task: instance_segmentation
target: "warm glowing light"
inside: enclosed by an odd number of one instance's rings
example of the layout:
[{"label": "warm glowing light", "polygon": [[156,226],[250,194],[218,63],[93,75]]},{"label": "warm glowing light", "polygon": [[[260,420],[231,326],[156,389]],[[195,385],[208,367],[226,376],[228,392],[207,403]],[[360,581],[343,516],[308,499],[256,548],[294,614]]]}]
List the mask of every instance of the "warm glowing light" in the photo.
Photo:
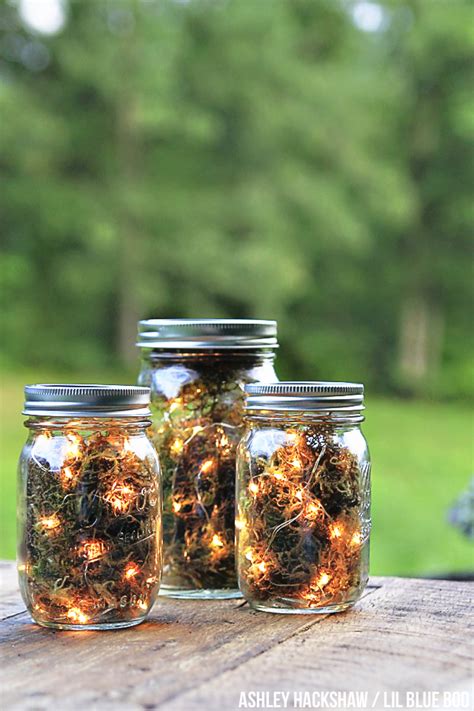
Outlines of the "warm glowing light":
[{"label": "warm glowing light", "polygon": [[200,469],[201,473],[208,473],[213,468],[214,464],[214,460],[212,459],[207,459],[202,464]]},{"label": "warm glowing light", "polygon": [[80,455],[80,449],[81,439],[77,434],[70,433],[66,436],[67,442],[65,452],[67,459],[77,459]]},{"label": "warm glowing light", "polygon": [[107,547],[104,541],[97,540],[92,540],[84,543],[81,548],[81,552],[90,562],[96,560],[102,556],[107,551]]},{"label": "warm glowing light", "polygon": [[173,443],[172,442],[171,449],[172,453],[177,455],[181,453],[183,449],[184,445],[182,440],[178,438],[176,438]]},{"label": "warm glowing light", "polygon": [[361,534],[359,532],[355,532],[357,533],[354,533],[351,539],[351,545],[358,546],[361,544],[362,540]]},{"label": "warm glowing light", "polygon": [[19,564],[17,567],[18,572],[24,572],[26,569],[26,565],[24,564]]},{"label": "warm glowing light", "polygon": [[229,441],[226,435],[227,434],[222,434],[221,439],[220,437],[219,445],[224,448],[228,446],[229,445]]},{"label": "warm glowing light", "polygon": [[47,530],[53,530],[57,529],[60,525],[60,521],[59,517],[55,514],[48,517],[42,517],[39,522],[40,522],[41,526]]},{"label": "warm glowing light", "polygon": [[298,434],[293,432],[291,432],[287,434],[287,438],[290,442],[295,443],[298,439]]},{"label": "warm glowing light", "polygon": [[300,489],[295,493],[295,497],[300,501],[302,501],[303,497],[303,491],[304,490]]},{"label": "warm glowing light", "polygon": [[235,523],[235,527],[237,530],[241,530],[245,528],[246,524],[245,521],[239,518],[236,518]]},{"label": "warm glowing light", "polygon": [[105,495],[104,499],[109,503],[110,503],[115,512],[122,512],[126,511],[135,497],[136,493],[134,489],[127,485],[121,485],[116,481],[109,492]]},{"label": "warm glowing light", "polygon": [[263,562],[258,563],[256,566],[260,572],[264,573],[266,570],[266,563],[262,561]]},{"label": "warm glowing light", "polygon": [[285,478],[283,474],[278,470],[274,470],[273,473],[273,477],[277,480],[282,480]]},{"label": "warm glowing light", "polygon": [[148,608],[148,605],[146,601],[142,600],[137,601],[137,605],[140,609],[145,610],[149,609]]},{"label": "warm glowing light", "polygon": [[342,526],[339,524],[333,524],[331,527],[330,532],[330,536],[332,539],[339,538],[342,536],[343,530]]},{"label": "warm glowing light", "polygon": [[291,463],[293,467],[297,469],[301,469],[302,467],[301,461],[299,459],[295,458],[296,459],[293,459]]},{"label": "warm glowing light", "polygon": [[177,502],[178,501],[173,501],[172,506],[174,512],[177,513],[179,512],[182,507],[181,503]]},{"label": "warm glowing light", "polygon": [[245,557],[248,561],[253,562],[254,556],[253,550],[249,548],[245,553]]},{"label": "warm glowing light", "polygon": [[88,616],[84,613],[78,608],[72,608],[68,611],[67,616],[72,622],[82,624],[86,624],[89,620]]},{"label": "warm glowing light", "polygon": [[313,501],[312,501],[307,504],[305,514],[307,518],[312,519],[316,518],[320,515],[322,508],[320,504]]},{"label": "warm glowing light", "polygon": [[323,587],[328,584],[330,580],[330,576],[326,573],[325,572],[320,575],[320,576],[316,584],[319,588]]},{"label": "warm glowing light", "polygon": [[210,545],[215,548],[220,548],[224,547],[224,543],[221,538],[218,534],[214,534]]},{"label": "warm glowing light", "polygon": [[255,495],[258,493],[259,489],[258,484],[254,482],[250,482],[249,487],[248,487],[250,492]]},{"label": "warm glowing light", "polygon": [[129,580],[133,579],[135,576],[139,574],[140,570],[138,566],[134,563],[128,563],[125,569],[124,573],[124,577]]}]

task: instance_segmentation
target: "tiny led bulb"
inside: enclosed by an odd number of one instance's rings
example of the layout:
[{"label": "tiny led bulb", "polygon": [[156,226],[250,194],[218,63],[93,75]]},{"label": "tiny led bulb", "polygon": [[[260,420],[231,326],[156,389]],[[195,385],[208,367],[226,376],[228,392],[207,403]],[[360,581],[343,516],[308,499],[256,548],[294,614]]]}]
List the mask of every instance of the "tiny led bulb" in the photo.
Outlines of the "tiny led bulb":
[{"label": "tiny led bulb", "polygon": [[211,546],[215,548],[220,548],[224,546],[224,544],[222,540],[218,534],[214,534],[214,535],[211,542]]},{"label": "tiny led bulb", "polygon": [[295,497],[300,501],[302,501],[303,497],[303,493],[302,489],[300,489],[295,493]]},{"label": "tiny led bulb", "polygon": [[244,527],[245,529],[245,521],[239,518],[236,518],[235,523],[235,528],[238,530],[242,530]]},{"label": "tiny led bulb", "polygon": [[182,507],[181,503],[177,502],[178,501],[173,501],[172,506],[174,512],[177,513],[179,512]]},{"label": "tiny led bulb", "polygon": [[258,493],[259,488],[257,483],[252,481],[251,483],[250,481],[249,488],[248,486],[250,492],[255,495],[256,494]]},{"label": "tiny led bulb", "polygon": [[333,524],[331,527],[330,533],[330,537],[334,539],[335,538],[339,538],[342,536],[343,530],[342,526],[339,524]]},{"label": "tiny led bulb", "polygon": [[277,480],[282,480],[285,478],[283,474],[278,470],[275,470],[273,473],[273,477]]},{"label": "tiny led bulb", "polygon": [[124,573],[125,578],[129,580],[133,578],[140,572],[138,567],[137,565],[133,563],[129,563],[126,567]]},{"label": "tiny led bulb", "polygon": [[354,533],[351,539],[351,545],[357,546],[361,544],[362,540],[361,534],[359,532],[355,532],[357,533]]},{"label": "tiny led bulb", "polygon": [[294,459],[293,459],[291,463],[293,467],[297,469],[301,469],[302,465],[300,460],[296,458]]},{"label": "tiny led bulb", "polygon": [[254,556],[252,549],[249,548],[244,554],[246,559],[251,562],[253,562]]},{"label": "tiny led bulb", "polygon": [[56,514],[52,514],[54,515],[43,517],[40,519],[40,523],[43,528],[47,530],[54,530],[60,526],[60,522],[59,518]]},{"label": "tiny led bulb", "polygon": [[309,518],[315,518],[319,515],[321,511],[321,505],[313,501],[307,504],[306,509],[306,516]]},{"label": "tiny led bulb", "polygon": [[258,563],[256,567],[257,567],[260,572],[264,573],[266,570],[266,563],[262,561],[263,562]]},{"label": "tiny led bulb", "polygon": [[74,607],[68,611],[67,616],[72,622],[82,624],[86,624],[89,618],[78,608]]},{"label": "tiny led bulb", "polygon": [[200,469],[201,473],[207,473],[213,468],[214,464],[214,460],[212,459],[207,459],[202,464]]},{"label": "tiny led bulb", "polygon": [[176,438],[172,444],[171,447],[171,451],[175,454],[179,454],[182,452],[184,445],[182,440],[178,438]]},{"label": "tiny led bulb", "polygon": [[317,586],[319,587],[323,587],[328,584],[330,580],[330,576],[326,573],[325,572],[320,575],[320,576],[317,582]]}]

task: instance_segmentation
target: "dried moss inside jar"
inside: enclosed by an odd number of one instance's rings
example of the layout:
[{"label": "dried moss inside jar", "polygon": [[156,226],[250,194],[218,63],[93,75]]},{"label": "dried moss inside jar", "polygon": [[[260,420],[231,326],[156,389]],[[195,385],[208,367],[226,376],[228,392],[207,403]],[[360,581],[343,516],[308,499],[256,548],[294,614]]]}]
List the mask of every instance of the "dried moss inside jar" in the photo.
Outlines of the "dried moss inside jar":
[{"label": "dried moss inside jar", "polygon": [[22,451],[19,466],[18,521],[18,569],[22,596],[33,619],[41,625],[63,629],[110,629],[132,626],[144,620],[158,593],[161,570],[161,484],[157,452],[145,433],[150,422],[149,389],[124,386],[70,385],[37,385],[25,387],[28,440]]},{"label": "dried moss inside jar", "polygon": [[159,452],[163,472],[164,494],[164,561],[163,580],[160,593],[174,597],[221,598],[240,596],[237,585],[234,548],[235,490],[235,468],[236,448],[241,435],[245,383],[276,381],[273,364],[276,341],[276,323],[272,321],[215,320],[148,320],[139,323],[139,345],[144,353],[139,383],[150,387],[152,392],[153,438]]},{"label": "dried moss inside jar", "polygon": [[306,383],[283,383],[247,386],[246,432],[239,446],[237,465],[237,537],[239,585],[250,605],[256,609],[271,612],[309,612],[324,613],[341,611],[351,606],[360,597],[368,578],[370,518],[370,459],[366,441],[360,429],[363,406],[363,385],[351,383],[310,382]]}]

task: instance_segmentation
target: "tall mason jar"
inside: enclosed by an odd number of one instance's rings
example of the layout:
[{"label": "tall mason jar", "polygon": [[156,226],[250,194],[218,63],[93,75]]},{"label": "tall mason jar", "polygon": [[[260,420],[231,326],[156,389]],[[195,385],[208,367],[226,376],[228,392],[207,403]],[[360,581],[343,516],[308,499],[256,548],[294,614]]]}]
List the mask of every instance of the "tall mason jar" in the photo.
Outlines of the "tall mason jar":
[{"label": "tall mason jar", "polygon": [[342,611],[354,604],[361,594],[368,580],[370,519],[370,461],[368,447],[360,428],[363,417],[363,386],[355,383],[320,382],[281,382],[274,385],[247,385],[246,430],[239,447],[237,463],[237,549],[239,584],[243,594],[253,608],[263,611],[285,613],[325,613]]},{"label": "tall mason jar", "polygon": [[152,430],[162,466],[164,489],[163,529],[164,533],[164,561],[163,578],[160,594],[188,598],[227,598],[240,596],[237,585],[234,548],[235,484],[235,467],[236,447],[241,435],[245,384],[255,382],[271,382],[277,379],[273,364],[277,345],[275,321],[207,319],[183,320],[146,320],[139,323],[139,344],[143,355],[139,383],[151,387]]},{"label": "tall mason jar", "polygon": [[145,619],[158,593],[162,562],[161,505],[160,471],[157,453],[146,433],[150,424],[149,389],[131,386],[83,385],[34,385],[25,387],[25,413],[28,438],[20,456],[18,484],[18,569],[22,596],[33,619],[40,625],[62,629],[112,629],[136,625]]}]

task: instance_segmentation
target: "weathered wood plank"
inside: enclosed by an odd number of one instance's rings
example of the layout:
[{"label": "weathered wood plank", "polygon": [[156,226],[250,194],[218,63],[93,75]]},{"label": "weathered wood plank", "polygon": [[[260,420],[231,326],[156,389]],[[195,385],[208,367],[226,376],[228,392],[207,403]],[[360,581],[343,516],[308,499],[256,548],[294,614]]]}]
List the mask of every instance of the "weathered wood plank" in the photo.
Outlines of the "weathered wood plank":
[{"label": "weathered wood plank", "polygon": [[18,591],[18,582],[16,568],[15,564],[11,562],[0,561],[0,620],[6,619],[5,618],[25,611],[25,606],[22,601]]},{"label": "weathered wood plank", "polygon": [[26,613],[10,617],[2,623],[1,643],[3,652],[2,673],[8,682],[3,684],[2,703],[6,709],[140,709],[159,709],[163,711],[192,711],[199,709],[238,709],[239,692],[251,690],[324,690],[457,688],[469,679],[471,659],[468,638],[470,585],[456,583],[394,579],[374,579],[371,588],[352,612],[336,616],[281,616],[252,612],[239,601],[197,602],[160,599],[153,611],[150,621],[134,629],[108,633],[48,631],[32,624]]},{"label": "weathered wood plank", "polygon": [[[324,691],[371,691],[370,699],[375,700],[375,692],[397,691],[403,700],[405,691],[468,690],[473,671],[472,618],[471,596],[473,587],[469,584],[440,581],[404,579],[385,579],[382,587],[362,601],[353,612],[326,618],[318,626],[312,626],[303,634],[296,634],[259,656],[248,660],[234,669],[192,691],[181,695],[163,709],[190,711],[203,708],[238,709],[240,691],[291,691],[290,702],[294,690],[303,692]],[[138,689],[132,698],[143,703],[147,697]],[[382,708],[383,693],[375,708]]]}]

